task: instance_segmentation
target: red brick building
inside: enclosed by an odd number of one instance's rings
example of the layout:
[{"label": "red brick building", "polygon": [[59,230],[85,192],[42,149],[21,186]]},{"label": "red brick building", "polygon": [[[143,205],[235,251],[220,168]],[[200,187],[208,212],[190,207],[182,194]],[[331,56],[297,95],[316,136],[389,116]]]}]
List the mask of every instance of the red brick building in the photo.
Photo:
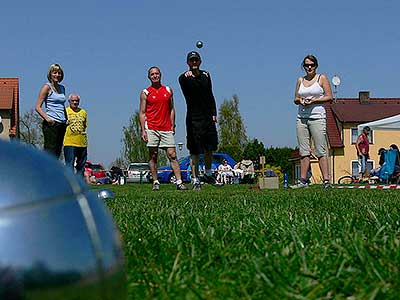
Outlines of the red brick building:
[{"label": "red brick building", "polygon": [[18,78],[0,78],[0,115],[1,119],[0,128],[0,138],[8,140],[14,138],[19,138],[19,82]]}]

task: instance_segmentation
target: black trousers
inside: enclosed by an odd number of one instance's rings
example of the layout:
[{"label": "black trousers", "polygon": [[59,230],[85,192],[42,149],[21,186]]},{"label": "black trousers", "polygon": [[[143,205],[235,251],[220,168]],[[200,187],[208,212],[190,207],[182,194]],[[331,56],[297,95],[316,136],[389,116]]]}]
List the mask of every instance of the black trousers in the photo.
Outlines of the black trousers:
[{"label": "black trousers", "polygon": [[43,120],[42,127],[44,139],[44,150],[56,156],[56,158],[59,158],[61,153],[64,138],[66,130],[66,124],[64,123],[54,122],[56,123],[50,124]]},{"label": "black trousers", "polygon": [[190,154],[200,154],[204,152],[204,150],[209,150],[213,151],[217,150],[218,144],[218,136],[215,123],[211,120],[192,120],[186,122],[187,138],[187,147],[189,150]]}]

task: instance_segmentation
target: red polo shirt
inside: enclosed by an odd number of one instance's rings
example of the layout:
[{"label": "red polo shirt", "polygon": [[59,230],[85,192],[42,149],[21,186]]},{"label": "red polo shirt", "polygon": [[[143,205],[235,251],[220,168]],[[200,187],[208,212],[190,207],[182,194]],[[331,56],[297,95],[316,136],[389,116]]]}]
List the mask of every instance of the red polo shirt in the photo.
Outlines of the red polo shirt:
[{"label": "red polo shirt", "polygon": [[172,94],[165,86],[161,86],[158,90],[151,86],[144,91],[147,91],[146,112],[145,111],[148,129],[154,130],[165,131],[172,131],[171,116],[171,98]]}]

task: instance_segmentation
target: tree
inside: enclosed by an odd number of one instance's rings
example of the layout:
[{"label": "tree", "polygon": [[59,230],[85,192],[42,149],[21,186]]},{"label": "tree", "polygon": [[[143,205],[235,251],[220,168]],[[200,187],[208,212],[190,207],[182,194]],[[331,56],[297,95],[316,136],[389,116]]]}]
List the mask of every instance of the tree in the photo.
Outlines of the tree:
[{"label": "tree", "polygon": [[116,166],[122,169],[123,170],[127,167],[127,163],[120,157],[118,157],[118,158],[111,162],[110,166],[108,167],[110,168],[114,166]]},{"label": "tree", "polygon": [[263,143],[258,141],[256,138],[249,141],[248,142],[245,146],[243,150],[243,158],[246,159],[253,160],[255,169],[259,169],[260,168],[259,161],[260,156],[264,156],[265,154],[265,148]]},{"label": "tree", "polygon": [[[121,151],[121,156],[115,160],[119,165],[123,165],[127,166],[132,162],[145,162],[149,161],[149,156],[147,147],[145,142],[141,138],[141,128],[139,116],[139,112],[137,110],[134,115],[130,118],[128,127],[123,126],[123,135],[122,139],[123,147]],[[158,160],[158,165],[166,165],[167,159],[164,151],[159,151]]]},{"label": "tree", "polygon": [[283,148],[275,147],[265,148],[263,143],[258,141],[257,139],[253,139],[246,144],[243,151],[243,157],[246,159],[251,159],[254,163],[255,169],[261,169],[259,162],[259,156],[265,156],[265,160],[266,164],[263,169],[272,169],[279,174],[288,173],[289,177],[293,179],[293,163],[289,160],[294,150],[293,148],[287,147],[281,147]]},{"label": "tree", "polygon": [[283,173],[288,173],[289,177],[289,178],[293,178],[293,162],[289,161],[294,150],[293,148],[287,147],[278,148],[280,147],[273,148],[275,147],[271,147],[266,149],[265,150],[266,163],[274,166],[278,166],[281,167]]},{"label": "tree", "polygon": [[134,115],[130,117],[129,121],[129,125],[127,127],[123,126],[123,135],[122,139],[123,147],[121,153],[121,158],[127,166],[131,162],[137,162],[148,161],[148,150],[145,143],[141,140],[141,129],[139,117],[139,113],[137,110]]},{"label": "tree", "polygon": [[43,148],[43,134],[41,126],[43,119],[32,109],[24,113],[24,114],[20,119],[20,140],[25,143],[32,145],[38,148]]},{"label": "tree", "polygon": [[219,116],[218,121],[219,125],[218,129],[220,144],[218,151],[226,153],[233,157],[236,160],[240,160],[242,155],[242,148],[246,145],[247,141],[247,137],[245,128],[244,123],[239,111],[239,99],[237,95],[233,95],[233,98],[228,100],[226,98],[221,105],[219,111]]}]

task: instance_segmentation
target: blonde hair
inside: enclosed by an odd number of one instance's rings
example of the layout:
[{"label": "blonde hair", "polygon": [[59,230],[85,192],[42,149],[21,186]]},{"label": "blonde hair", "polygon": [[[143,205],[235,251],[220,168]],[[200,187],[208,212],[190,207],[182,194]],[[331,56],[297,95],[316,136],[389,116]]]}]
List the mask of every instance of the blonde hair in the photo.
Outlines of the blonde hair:
[{"label": "blonde hair", "polygon": [[59,82],[63,82],[62,81],[64,77],[64,72],[61,66],[60,65],[55,63],[50,66],[48,71],[47,78],[49,82],[52,82],[51,75],[54,71],[59,71],[61,73],[61,77],[59,81]]}]

